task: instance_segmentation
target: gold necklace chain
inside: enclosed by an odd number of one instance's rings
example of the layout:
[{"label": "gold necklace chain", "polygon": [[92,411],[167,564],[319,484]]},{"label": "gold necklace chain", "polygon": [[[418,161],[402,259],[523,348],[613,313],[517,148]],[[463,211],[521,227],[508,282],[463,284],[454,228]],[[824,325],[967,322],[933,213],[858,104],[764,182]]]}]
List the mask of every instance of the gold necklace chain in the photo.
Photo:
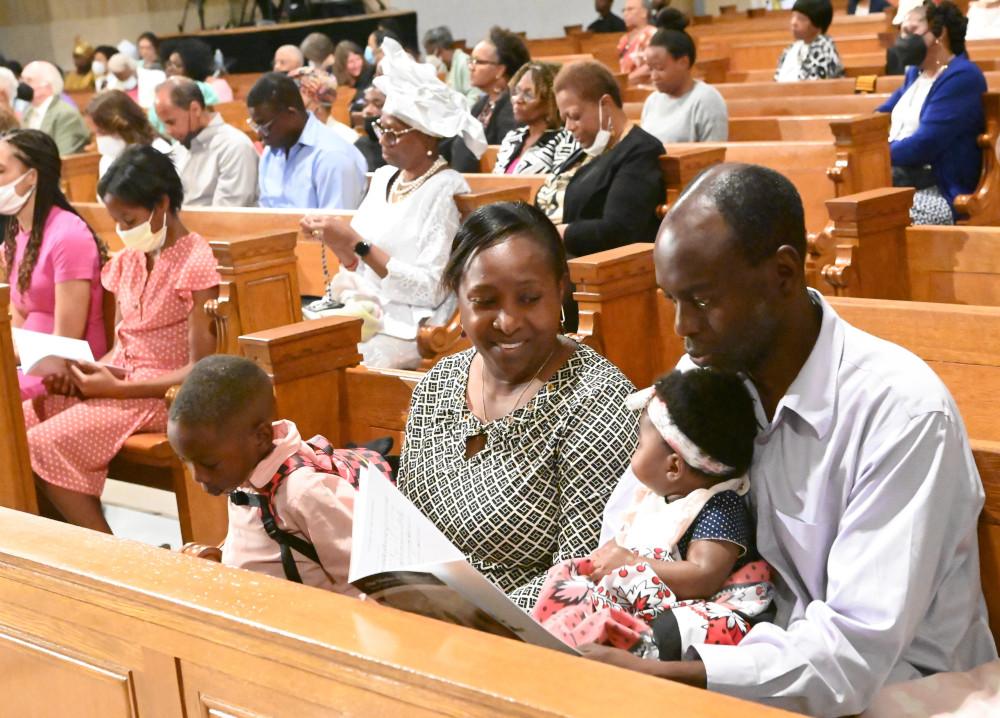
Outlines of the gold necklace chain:
[{"label": "gold necklace chain", "polygon": [[[520,402],[527,390],[539,375],[554,354],[556,347],[553,347],[549,354],[541,364],[531,379],[527,382],[517,398],[511,410],[506,413],[509,413],[517,409]],[[483,356],[481,386],[481,396],[483,411],[484,422],[489,423],[485,394],[485,359]]]}]

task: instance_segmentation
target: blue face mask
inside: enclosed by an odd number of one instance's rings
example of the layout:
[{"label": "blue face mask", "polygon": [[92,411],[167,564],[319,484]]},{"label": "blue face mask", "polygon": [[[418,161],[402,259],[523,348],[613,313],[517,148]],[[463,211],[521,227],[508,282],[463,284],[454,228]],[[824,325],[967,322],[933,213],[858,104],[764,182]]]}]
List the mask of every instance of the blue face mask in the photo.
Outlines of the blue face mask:
[{"label": "blue face mask", "polygon": [[364,57],[366,61],[370,64],[375,65],[375,60],[373,50],[370,46],[366,46],[364,53]]}]

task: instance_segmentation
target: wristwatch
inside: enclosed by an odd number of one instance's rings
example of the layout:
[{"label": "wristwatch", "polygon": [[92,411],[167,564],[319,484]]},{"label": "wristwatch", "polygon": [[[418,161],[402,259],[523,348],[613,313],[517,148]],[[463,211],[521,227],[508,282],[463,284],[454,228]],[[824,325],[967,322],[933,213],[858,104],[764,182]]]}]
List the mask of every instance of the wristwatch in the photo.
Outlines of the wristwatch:
[{"label": "wristwatch", "polygon": [[354,249],[354,253],[359,257],[363,258],[369,254],[371,250],[371,244],[364,241],[360,241],[355,245]]}]

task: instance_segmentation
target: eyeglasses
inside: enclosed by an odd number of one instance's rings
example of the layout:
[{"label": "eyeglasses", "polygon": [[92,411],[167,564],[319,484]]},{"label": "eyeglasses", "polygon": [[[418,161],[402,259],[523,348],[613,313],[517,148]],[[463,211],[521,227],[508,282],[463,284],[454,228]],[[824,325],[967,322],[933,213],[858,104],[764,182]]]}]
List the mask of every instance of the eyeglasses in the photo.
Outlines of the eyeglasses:
[{"label": "eyeglasses", "polygon": [[373,124],[373,130],[379,142],[385,137],[387,147],[393,147],[397,142],[399,137],[410,132],[416,131],[416,128],[410,128],[400,131],[384,128],[378,119]]},{"label": "eyeglasses", "polygon": [[475,67],[481,65],[499,65],[499,62],[492,61],[471,57],[470,57],[467,64],[471,67]]},{"label": "eyeglasses", "polygon": [[518,100],[527,104],[535,101],[537,97],[532,91],[523,91],[515,89],[511,94],[511,98],[514,102]]},{"label": "eyeglasses", "polygon": [[267,136],[270,132],[270,128],[278,118],[276,116],[267,122],[259,125],[249,118],[246,121],[249,126],[262,138]]}]

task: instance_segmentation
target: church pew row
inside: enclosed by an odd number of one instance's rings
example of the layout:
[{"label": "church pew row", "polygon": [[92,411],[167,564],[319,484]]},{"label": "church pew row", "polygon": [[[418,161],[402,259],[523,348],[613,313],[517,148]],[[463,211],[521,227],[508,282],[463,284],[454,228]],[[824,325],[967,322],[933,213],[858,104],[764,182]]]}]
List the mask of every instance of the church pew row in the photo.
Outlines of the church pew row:
[{"label": "church pew row", "polygon": [[835,247],[835,261],[821,268],[821,274],[837,296],[894,299],[1000,307],[1000,227],[960,227],[910,226],[908,211],[912,202],[913,188],[886,188],[838,198],[827,202],[831,223],[827,238]]},{"label": "church pew row", "polygon": [[[685,715],[715,718],[741,713],[777,718],[790,714],[423,617],[59,523],[0,508],[0,668],[8,678],[4,698],[5,716],[99,718],[213,716],[312,718],[323,716],[568,716],[589,718],[627,711],[652,715],[666,705],[682,706]],[[601,691],[565,690],[574,685],[615,686]]]}]

